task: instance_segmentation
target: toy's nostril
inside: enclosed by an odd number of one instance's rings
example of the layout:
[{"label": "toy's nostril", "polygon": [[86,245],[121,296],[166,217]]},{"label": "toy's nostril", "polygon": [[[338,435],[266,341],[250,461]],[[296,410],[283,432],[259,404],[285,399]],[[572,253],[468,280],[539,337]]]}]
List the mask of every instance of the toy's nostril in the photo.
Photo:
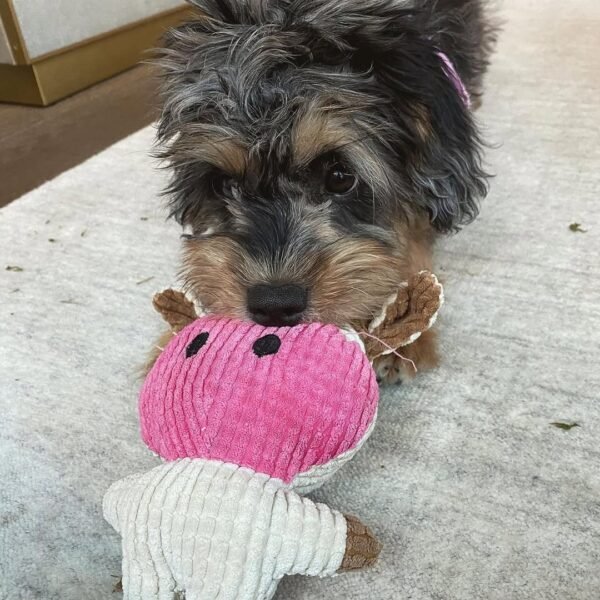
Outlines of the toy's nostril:
[{"label": "toy's nostril", "polygon": [[279,350],[281,346],[281,340],[277,335],[270,334],[258,339],[253,345],[253,350],[256,355],[260,358],[266,356],[276,354]]},{"label": "toy's nostril", "polygon": [[247,306],[250,317],[259,324],[267,326],[294,326],[301,322],[303,314],[308,304],[308,289],[294,284],[280,286],[261,284],[249,288],[247,295]]}]

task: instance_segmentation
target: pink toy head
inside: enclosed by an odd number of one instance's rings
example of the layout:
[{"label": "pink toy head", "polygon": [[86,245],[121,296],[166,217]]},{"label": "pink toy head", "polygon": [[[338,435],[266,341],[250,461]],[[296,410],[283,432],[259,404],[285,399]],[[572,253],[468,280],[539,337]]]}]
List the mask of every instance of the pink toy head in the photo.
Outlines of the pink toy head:
[{"label": "pink toy head", "polygon": [[317,324],[304,325],[293,328],[269,328],[220,317],[206,317],[197,320],[183,330],[167,345],[148,376],[142,388],[139,407],[143,439],[151,449],[167,460],[189,457],[219,460],[240,465],[288,482],[315,466],[322,465],[357,447],[368,431],[375,417],[378,398],[378,386],[369,361],[359,344],[350,340],[336,327]]}]

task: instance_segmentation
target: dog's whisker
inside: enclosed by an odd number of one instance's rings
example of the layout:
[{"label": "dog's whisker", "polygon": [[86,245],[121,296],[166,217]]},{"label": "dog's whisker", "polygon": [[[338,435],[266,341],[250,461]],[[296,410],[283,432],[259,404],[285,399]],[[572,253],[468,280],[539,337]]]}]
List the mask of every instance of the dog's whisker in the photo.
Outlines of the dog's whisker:
[{"label": "dog's whisker", "polygon": [[382,340],[378,337],[368,332],[364,331],[360,331],[359,334],[360,336],[364,336],[375,340],[381,344],[384,347],[392,354],[404,361],[410,363],[413,368],[415,373],[417,373],[418,369],[414,361],[406,357],[401,354],[395,349]]}]

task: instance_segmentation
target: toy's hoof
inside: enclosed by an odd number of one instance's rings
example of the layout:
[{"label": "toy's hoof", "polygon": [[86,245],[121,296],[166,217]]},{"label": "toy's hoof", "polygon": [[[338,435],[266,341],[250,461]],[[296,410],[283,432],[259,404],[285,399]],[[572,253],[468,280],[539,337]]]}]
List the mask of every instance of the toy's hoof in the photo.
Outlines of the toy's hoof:
[{"label": "toy's hoof", "polygon": [[374,564],[379,556],[383,545],[378,541],[372,532],[356,518],[352,516],[346,516],[347,526],[346,551],[339,572],[346,572],[365,568]]}]

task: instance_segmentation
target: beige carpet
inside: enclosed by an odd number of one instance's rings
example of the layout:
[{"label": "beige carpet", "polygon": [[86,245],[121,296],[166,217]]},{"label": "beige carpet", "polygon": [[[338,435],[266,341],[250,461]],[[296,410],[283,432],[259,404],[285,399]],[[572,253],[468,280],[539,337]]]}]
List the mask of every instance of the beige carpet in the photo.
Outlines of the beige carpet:
[{"label": "beige carpet", "polygon": [[[295,578],[282,583],[278,599],[381,600],[598,600],[600,596],[600,70],[600,3],[596,0],[505,0],[507,25],[489,79],[489,91],[481,117],[490,140],[499,145],[488,157],[497,176],[479,222],[439,247],[439,271],[447,283],[447,306],[440,325],[446,361],[440,370],[422,377],[414,386],[385,393],[377,432],[353,464],[317,495],[332,505],[357,514],[372,525],[386,545],[379,565],[369,572],[322,581]],[[150,307],[151,292],[173,282],[178,242],[176,225],[165,224],[156,195],[163,178],[147,157],[153,131],[144,130],[0,211],[0,355],[0,599],[109,600],[121,558],[118,538],[100,515],[101,496],[111,481],[156,463],[139,440],[135,407],[137,383],[131,373],[161,325]],[[568,432],[550,425],[556,421],[580,424]],[[577,222],[587,233],[569,230]]]}]

